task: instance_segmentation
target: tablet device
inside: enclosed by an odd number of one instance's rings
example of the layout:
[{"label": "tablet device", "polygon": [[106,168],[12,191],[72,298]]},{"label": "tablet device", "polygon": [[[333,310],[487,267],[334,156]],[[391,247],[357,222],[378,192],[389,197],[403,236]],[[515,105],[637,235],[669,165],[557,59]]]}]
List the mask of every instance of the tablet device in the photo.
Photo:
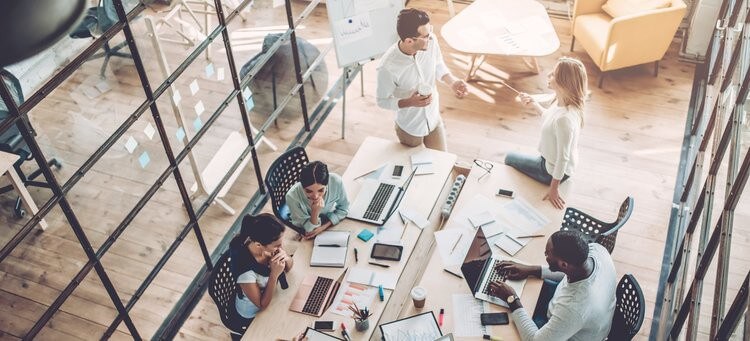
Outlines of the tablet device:
[{"label": "tablet device", "polygon": [[401,259],[403,251],[403,246],[399,245],[386,244],[378,243],[374,243],[370,257],[374,259],[391,260],[398,261]]}]

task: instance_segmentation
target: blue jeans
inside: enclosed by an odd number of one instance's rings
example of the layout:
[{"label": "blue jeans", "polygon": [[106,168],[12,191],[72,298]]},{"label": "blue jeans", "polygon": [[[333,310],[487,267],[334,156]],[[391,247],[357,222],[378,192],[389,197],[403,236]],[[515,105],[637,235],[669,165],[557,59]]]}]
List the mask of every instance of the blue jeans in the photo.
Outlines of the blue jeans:
[{"label": "blue jeans", "polygon": [[[553,179],[552,175],[547,172],[545,165],[545,159],[540,156],[532,156],[511,152],[506,155],[505,164],[516,169],[537,181],[545,185],[549,185]],[[561,181],[562,182],[566,181],[569,177],[568,175],[564,175]]]},{"label": "blue jeans", "polygon": [[548,321],[547,315],[548,311],[549,303],[554,295],[556,289],[559,282],[554,281],[545,279],[536,305],[532,317],[532,319],[538,328],[542,328]]}]

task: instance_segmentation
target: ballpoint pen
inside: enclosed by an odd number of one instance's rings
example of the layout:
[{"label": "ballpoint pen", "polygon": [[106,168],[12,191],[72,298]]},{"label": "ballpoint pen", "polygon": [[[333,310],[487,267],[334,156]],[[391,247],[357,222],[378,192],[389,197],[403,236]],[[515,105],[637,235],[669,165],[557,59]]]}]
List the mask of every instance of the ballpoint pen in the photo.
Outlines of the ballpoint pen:
[{"label": "ballpoint pen", "polygon": [[488,334],[484,334],[483,337],[484,340],[498,341],[502,341],[503,339],[499,337],[487,335]]},{"label": "ballpoint pen", "polygon": [[358,251],[355,247],[354,249],[354,252],[355,262],[358,262]]},{"label": "ballpoint pen", "polygon": [[385,268],[387,268],[391,265],[385,264],[383,264],[375,262],[370,261],[369,263],[368,261],[369,264]]},{"label": "ballpoint pen", "polygon": [[334,244],[320,244],[316,246],[320,247],[341,247],[340,245]]},{"label": "ballpoint pen", "polygon": [[546,235],[542,234],[533,234],[531,235],[527,235],[517,236],[514,238],[530,238],[543,237]]},{"label": "ballpoint pen", "polygon": [[454,244],[451,250],[450,254],[452,254],[455,250],[461,239],[463,235],[464,234],[460,234],[458,238]]}]

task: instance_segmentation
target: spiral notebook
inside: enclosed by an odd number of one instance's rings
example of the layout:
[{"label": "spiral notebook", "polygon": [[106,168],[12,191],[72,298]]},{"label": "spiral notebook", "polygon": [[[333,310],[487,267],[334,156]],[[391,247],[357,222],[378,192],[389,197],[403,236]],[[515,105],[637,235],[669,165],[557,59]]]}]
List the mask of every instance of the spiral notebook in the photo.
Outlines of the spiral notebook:
[{"label": "spiral notebook", "polygon": [[311,266],[327,267],[344,267],[346,262],[348,251],[348,244],[350,235],[350,231],[326,231],[315,237],[310,263]]}]

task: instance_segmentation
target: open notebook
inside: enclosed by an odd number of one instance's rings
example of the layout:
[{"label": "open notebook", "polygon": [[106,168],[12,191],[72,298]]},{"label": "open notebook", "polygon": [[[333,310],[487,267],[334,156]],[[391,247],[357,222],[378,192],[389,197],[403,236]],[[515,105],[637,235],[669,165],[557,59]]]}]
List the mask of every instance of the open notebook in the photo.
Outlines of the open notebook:
[{"label": "open notebook", "polygon": [[316,237],[314,241],[314,245],[311,256],[310,264],[311,266],[334,267],[344,267],[346,261],[348,250],[348,245],[350,233],[349,231],[325,231]]}]

